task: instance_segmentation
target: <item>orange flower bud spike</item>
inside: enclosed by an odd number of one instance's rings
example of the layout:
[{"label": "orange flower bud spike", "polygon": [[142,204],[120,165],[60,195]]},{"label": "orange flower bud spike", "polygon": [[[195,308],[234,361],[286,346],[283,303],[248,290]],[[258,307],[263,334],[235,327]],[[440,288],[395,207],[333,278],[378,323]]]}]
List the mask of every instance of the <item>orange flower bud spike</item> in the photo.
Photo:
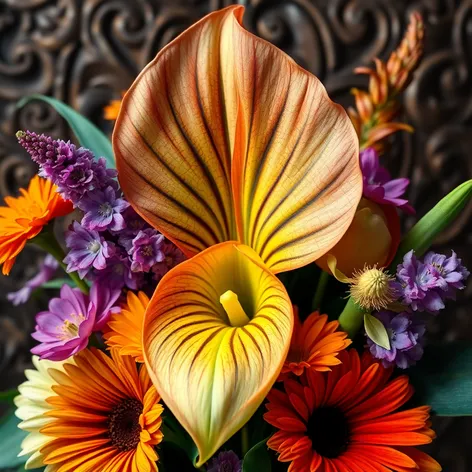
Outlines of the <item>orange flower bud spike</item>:
[{"label": "orange flower bud spike", "polygon": [[397,100],[398,95],[403,92],[412,80],[413,74],[418,65],[423,53],[424,43],[424,25],[420,14],[416,11],[411,17],[408,29],[398,49],[393,52],[386,63],[379,59],[375,59],[375,70],[367,67],[355,68],[354,73],[369,75],[368,93],[354,88],[352,92],[355,98],[356,110],[350,109],[349,114],[359,136],[361,150],[373,146],[380,154],[384,149],[384,139],[397,131],[402,130],[409,132],[413,131],[412,127],[403,123],[393,122],[400,112],[400,104]]}]

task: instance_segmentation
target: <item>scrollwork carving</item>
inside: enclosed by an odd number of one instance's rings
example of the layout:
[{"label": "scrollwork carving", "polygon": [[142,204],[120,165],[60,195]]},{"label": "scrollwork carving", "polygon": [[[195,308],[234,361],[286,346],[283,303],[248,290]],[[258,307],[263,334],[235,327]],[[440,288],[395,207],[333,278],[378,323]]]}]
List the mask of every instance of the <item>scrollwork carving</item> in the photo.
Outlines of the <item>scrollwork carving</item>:
[{"label": "scrollwork carving", "polygon": [[[43,102],[31,102],[19,110],[16,105],[18,99],[33,93],[49,94],[68,103],[109,132],[112,124],[103,121],[102,108],[111,98],[118,98],[148,61],[163,47],[187,27],[207,13],[234,3],[247,5],[245,22],[248,29],[281,48],[322,79],[332,97],[346,106],[352,104],[349,89],[365,85],[365,78],[352,74],[353,66],[370,63],[375,55],[385,58],[398,43],[410,12],[419,8],[427,25],[427,38],[425,58],[404,98],[404,119],[416,127],[415,135],[399,134],[393,142],[387,163],[395,175],[406,176],[413,180],[409,196],[420,217],[439,199],[460,182],[472,177],[472,0],[116,0],[0,0],[0,197],[14,192],[26,184],[36,168],[19,148],[14,137],[16,129],[29,129],[67,138],[72,138],[62,119]],[[15,288],[34,271],[38,253],[30,252],[21,257],[10,278],[0,277],[2,291],[0,329],[18,335],[18,330],[32,331],[32,316],[45,300],[27,305],[21,318],[17,319],[5,299],[5,292]],[[472,287],[471,282],[448,314],[436,319],[431,328],[432,336],[452,338],[463,337],[471,339],[470,310]],[[455,248],[471,268],[472,260],[472,205],[438,238],[437,249],[444,251]],[[439,430],[445,439],[436,443],[437,456],[451,472],[472,471],[472,463],[467,457],[457,461],[446,449],[453,445],[457,458],[471,444],[470,435],[457,442],[453,419]],[[28,358],[29,340],[20,337],[0,354],[0,373],[7,362],[20,372]],[[409,228],[416,219],[409,216],[403,223]]]}]

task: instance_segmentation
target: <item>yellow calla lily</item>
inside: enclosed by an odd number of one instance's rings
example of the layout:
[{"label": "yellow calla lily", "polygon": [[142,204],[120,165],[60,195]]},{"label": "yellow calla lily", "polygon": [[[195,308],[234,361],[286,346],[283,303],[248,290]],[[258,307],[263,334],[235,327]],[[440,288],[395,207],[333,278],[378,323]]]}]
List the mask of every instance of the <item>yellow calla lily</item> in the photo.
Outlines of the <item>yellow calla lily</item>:
[{"label": "yellow calla lily", "polygon": [[352,125],[344,110],[330,100],[321,82],[278,49],[242,28],[243,6],[232,6],[206,16],[165,47],[140,75],[125,96],[114,130],[113,143],[121,187],[136,211],[192,258],[173,269],[159,284],[145,314],[143,340],[145,363],[161,396],[194,439],[200,452],[198,464],[204,463],[251,416],[280,372],[290,343],[293,320],[292,307],[282,286],[273,274],[301,267],[321,257],[340,240],[352,221],[362,192],[362,178],[358,160],[358,141]]},{"label": "yellow calla lily", "polygon": [[[220,445],[241,428],[263,400],[277,377],[288,352],[293,326],[293,314],[290,300],[282,283],[256,258],[252,259],[239,243],[227,242],[213,246],[175,268],[162,279],[152,299],[145,318],[143,343],[146,365],[150,367],[150,375],[166,404],[192,436],[200,452],[200,465],[210,458]],[[220,302],[221,294],[231,300]]]}]

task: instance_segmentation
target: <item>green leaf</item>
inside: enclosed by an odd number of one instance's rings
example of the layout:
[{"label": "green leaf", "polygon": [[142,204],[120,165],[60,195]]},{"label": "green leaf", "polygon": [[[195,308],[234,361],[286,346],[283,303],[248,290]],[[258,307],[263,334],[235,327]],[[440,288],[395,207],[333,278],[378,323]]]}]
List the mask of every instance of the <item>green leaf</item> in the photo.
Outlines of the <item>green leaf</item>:
[{"label": "green leaf", "polygon": [[46,282],[41,285],[41,288],[46,289],[59,289],[63,287],[64,285],[68,285],[72,287],[76,287],[73,281],[69,278],[60,278],[58,279],[51,280],[47,282]]},{"label": "green leaf", "polygon": [[388,333],[385,327],[381,321],[377,318],[370,314],[366,313],[364,316],[364,324],[367,335],[374,343],[388,350],[391,348]]},{"label": "green leaf", "polygon": [[13,400],[19,393],[17,389],[13,389],[9,390],[0,392],[0,402],[11,403],[13,403]]},{"label": "green leaf", "polygon": [[415,389],[414,403],[422,405],[430,405],[434,413],[440,416],[472,416],[472,344],[464,342],[455,342],[451,343],[440,343],[427,346],[423,357],[416,366],[408,370],[410,380]]},{"label": "green leaf", "polygon": [[26,462],[28,456],[17,457],[21,449],[21,443],[28,433],[18,428],[18,425],[20,421],[12,412],[8,412],[2,419],[0,426],[0,438],[2,439],[0,442],[0,469],[16,467]]},{"label": "green leaf", "polygon": [[94,154],[96,158],[100,157],[104,157],[107,163],[107,167],[114,169],[116,165],[113,155],[112,144],[106,135],[90,121],[72,108],[64,103],[56,99],[42,95],[35,94],[26,97],[19,101],[18,106],[22,107],[33,100],[41,100],[52,106],[67,122],[79,141],[80,145],[91,150]]},{"label": "green leaf", "polygon": [[437,235],[440,233],[452,223],[467,204],[472,196],[472,179],[460,185],[452,191],[445,197],[437,203],[435,207],[416,223],[404,237],[400,245],[395,258],[391,265],[394,273],[397,265],[401,263],[404,255],[408,252],[413,249],[418,257],[422,255],[427,251],[434,241]]},{"label": "green leaf", "polygon": [[163,441],[175,445],[183,450],[192,463],[195,464],[198,456],[198,450],[192,439],[173,416],[168,411],[167,414],[163,419],[163,424],[161,429],[163,433],[164,437]]},{"label": "green leaf", "polygon": [[271,472],[271,459],[268,447],[266,445],[268,438],[266,438],[258,443],[247,452],[244,458],[243,463],[242,472]]}]

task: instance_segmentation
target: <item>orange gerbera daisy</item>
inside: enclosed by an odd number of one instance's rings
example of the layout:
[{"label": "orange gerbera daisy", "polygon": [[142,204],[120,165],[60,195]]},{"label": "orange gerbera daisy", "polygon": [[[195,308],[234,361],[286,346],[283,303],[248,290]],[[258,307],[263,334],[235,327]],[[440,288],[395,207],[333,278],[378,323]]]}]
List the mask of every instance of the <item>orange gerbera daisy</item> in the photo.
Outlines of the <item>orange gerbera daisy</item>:
[{"label": "orange gerbera daisy", "polygon": [[[32,433],[25,440],[23,446],[46,466],[48,472],[94,471],[99,472],[125,472],[158,471],[156,463],[158,456],[154,448],[164,438],[160,429],[162,423],[161,414],[164,408],[158,403],[160,398],[145,369],[138,370],[132,357],[119,355],[114,349],[111,358],[99,350],[83,350],[74,357],[72,362],[58,363],[57,369],[52,362],[46,363],[46,368],[38,371],[29,381],[29,388],[21,389],[22,394],[16,401],[17,405],[30,406],[30,416],[38,412],[42,413],[29,421],[25,414],[19,415],[24,420],[20,427]],[[48,409],[40,408],[49,404]],[[36,453],[32,445],[36,444]],[[40,364],[46,361],[35,361]]]},{"label": "orange gerbera daisy", "polygon": [[108,330],[104,335],[107,345],[111,348],[118,348],[121,355],[130,355],[134,357],[137,362],[144,362],[142,347],[142,327],[144,319],[144,315],[149,302],[148,296],[143,292],[134,293],[130,291],[127,295],[127,300],[121,311],[112,315],[107,325]]},{"label": "orange gerbera daisy", "polygon": [[435,460],[412,446],[430,443],[435,436],[429,425],[429,407],[420,407],[400,412],[396,411],[412,397],[413,389],[405,375],[389,381],[392,370],[385,368],[366,353],[361,360],[356,350],[340,352],[341,364],[328,373],[322,373],[310,370],[301,378],[301,382],[291,379],[284,383],[285,392],[274,389],[268,395],[267,413],[263,416],[267,422],[279,429],[267,443],[270,448],[280,453],[279,462],[291,462],[288,472],[385,472],[389,471],[404,472],[438,472],[442,469]]},{"label": "orange gerbera daisy", "polygon": [[30,182],[27,190],[20,189],[21,194],[18,198],[10,197],[5,197],[6,206],[0,207],[0,262],[3,266],[2,271],[4,275],[8,275],[18,255],[23,249],[27,241],[37,236],[52,219],[72,212],[73,208],[72,203],[63,199],[56,191],[57,187],[48,180],[35,176]]},{"label": "orange gerbera daisy", "polygon": [[287,374],[291,372],[298,376],[302,375],[305,369],[311,369],[317,371],[330,371],[332,366],[340,364],[338,357],[339,352],[346,348],[352,343],[347,337],[347,333],[337,330],[340,324],[336,321],[328,322],[328,315],[321,315],[317,312],[312,313],[303,323],[300,320],[297,307],[294,307],[294,329],[291,342],[290,350],[281,372],[282,375],[280,380],[287,378]]}]

